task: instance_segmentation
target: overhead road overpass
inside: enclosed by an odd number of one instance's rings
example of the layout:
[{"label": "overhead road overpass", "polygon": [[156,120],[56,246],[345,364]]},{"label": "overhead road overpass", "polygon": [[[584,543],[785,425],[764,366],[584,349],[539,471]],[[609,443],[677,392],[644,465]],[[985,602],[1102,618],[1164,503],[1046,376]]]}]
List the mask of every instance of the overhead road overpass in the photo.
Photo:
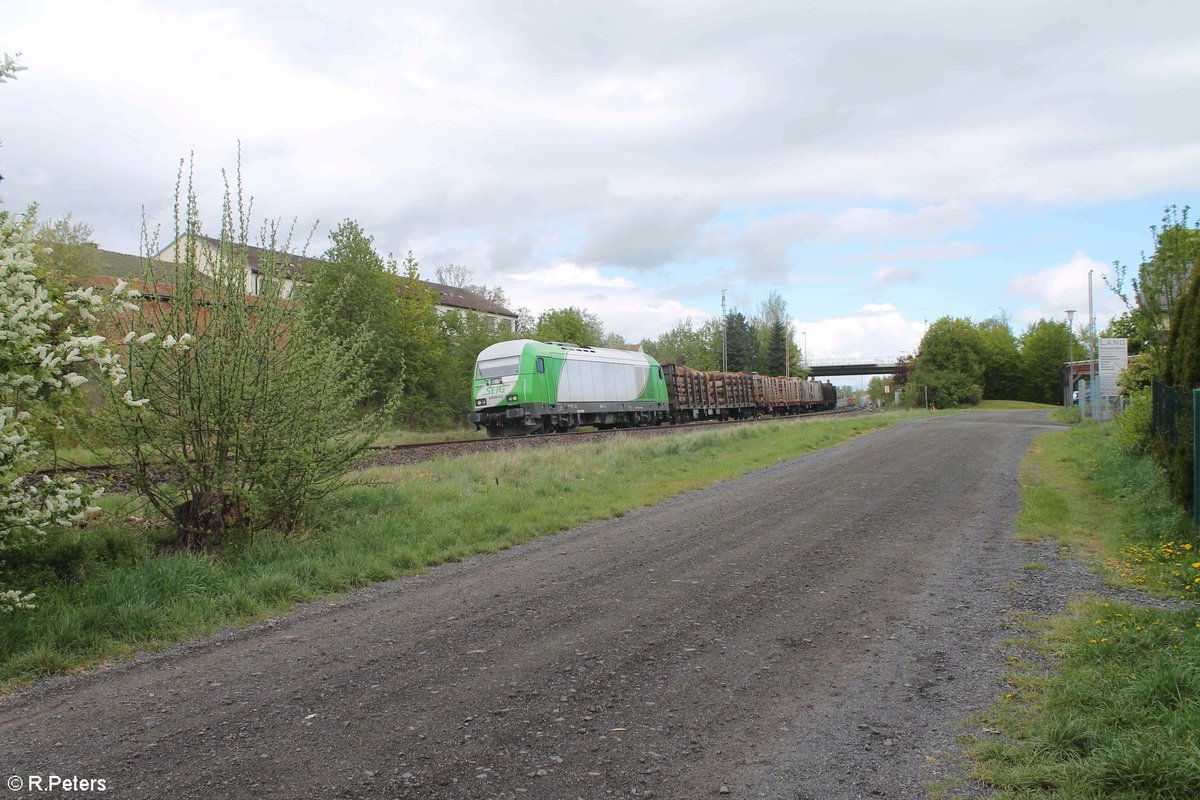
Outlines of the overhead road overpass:
[{"label": "overhead road overpass", "polygon": [[894,374],[898,357],[887,358],[883,357],[847,357],[843,358],[817,359],[809,362],[807,366],[814,378],[876,374]]}]

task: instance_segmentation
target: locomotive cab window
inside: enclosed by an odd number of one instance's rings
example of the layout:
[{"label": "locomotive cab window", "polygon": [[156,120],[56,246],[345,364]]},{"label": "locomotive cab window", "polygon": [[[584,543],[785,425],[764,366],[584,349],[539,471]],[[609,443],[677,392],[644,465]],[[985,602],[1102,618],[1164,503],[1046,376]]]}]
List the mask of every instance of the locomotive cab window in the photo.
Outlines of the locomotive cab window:
[{"label": "locomotive cab window", "polygon": [[538,357],[536,360],[536,369],[537,373],[541,374],[545,373],[545,363],[543,357]]},{"label": "locomotive cab window", "polygon": [[482,360],[477,363],[476,379],[488,379],[513,375],[517,375],[519,371],[520,356],[512,356],[494,359]]},{"label": "locomotive cab window", "polygon": [[657,368],[658,379],[662,380],[664,378],[663,373],[661,366]]}]

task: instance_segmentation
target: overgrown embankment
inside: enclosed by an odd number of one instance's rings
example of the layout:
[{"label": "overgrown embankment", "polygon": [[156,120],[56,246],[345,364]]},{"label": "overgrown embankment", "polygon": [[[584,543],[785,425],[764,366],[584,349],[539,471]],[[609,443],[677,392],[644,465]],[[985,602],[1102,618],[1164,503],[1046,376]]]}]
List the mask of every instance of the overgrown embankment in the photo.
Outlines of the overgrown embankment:
[{"label": "overgrown embankment", "polygon": [[1147,458],[1122,454],[1109,427],[1086,425],[1066,432],[1047,434],[1037,440],[1024,465],[1025,503],[1019,526],[1023,538],[1053,537],[1071,546],[1112,582],[1182,601],[1183,610],[1173,611],[1105,601],[1077,601],[1065,615],[1033,625],[1038,637],[1029,643],[1035,657],[1019,664],[1009,679],[1012,689],[992,707],[987,721],[1008,736],[976,747],[979,777],[1013,797],[1043,796],[1063,798],[1192,798],[1200,796],[1200,607],[1190,606],[1200,593],[1200,544],[1189,518],[1170,501],[1162,473]]},{"label": "overgrown embankment", "polygon": [[[617,439],[597,445],[508,451],[364,472],[360,483],[332,497],[317,524],[299,536],[260,534],[250,539],[226,542],[220,552],[193,554],[164,551],[158,546],[171,532],[145,527],[128,507],[99,526],[54,532],[27,553],[14,553],[7,567],[15,579],[37,593],[36,610],[0,617],[0,686],[12,686],[42,676],[59,674],[209,633],[224,625],[237,624],[283,612],[299,603],[421,570],[435,564],[498,550],[595,519],[608,518],[882,428],[909,415],[879,414],[832,420],[792,421],[643,439]],[[130,501],[110,497],[110,509]]]}]

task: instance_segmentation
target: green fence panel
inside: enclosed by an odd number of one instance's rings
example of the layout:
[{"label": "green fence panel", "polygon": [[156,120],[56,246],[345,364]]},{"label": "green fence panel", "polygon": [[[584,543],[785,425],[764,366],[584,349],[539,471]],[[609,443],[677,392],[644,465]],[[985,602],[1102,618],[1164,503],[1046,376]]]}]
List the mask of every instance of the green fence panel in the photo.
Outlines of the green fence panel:
[{"label": "green fence panel", "polygon": [[1154,438],[1164,441],[1172,448],[1178,443],[1178,422],[1182,404],[1179,391],[1154,377],[1152,385],[1152,404],[1151,433]]}]

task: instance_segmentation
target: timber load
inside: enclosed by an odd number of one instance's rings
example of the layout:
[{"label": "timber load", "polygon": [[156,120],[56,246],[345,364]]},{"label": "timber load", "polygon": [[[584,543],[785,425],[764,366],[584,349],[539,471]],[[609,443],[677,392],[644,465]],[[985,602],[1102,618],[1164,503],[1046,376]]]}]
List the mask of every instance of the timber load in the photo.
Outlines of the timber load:
[{"label": "timber load", "polygon": [[681,365],[667,364],[663,366],[670,407],[681,415],[693,419],[713,418],[718,419],[734,418],[753,415],[758,405],[756,396],[755,375],[741,372],[703,372]]}]

